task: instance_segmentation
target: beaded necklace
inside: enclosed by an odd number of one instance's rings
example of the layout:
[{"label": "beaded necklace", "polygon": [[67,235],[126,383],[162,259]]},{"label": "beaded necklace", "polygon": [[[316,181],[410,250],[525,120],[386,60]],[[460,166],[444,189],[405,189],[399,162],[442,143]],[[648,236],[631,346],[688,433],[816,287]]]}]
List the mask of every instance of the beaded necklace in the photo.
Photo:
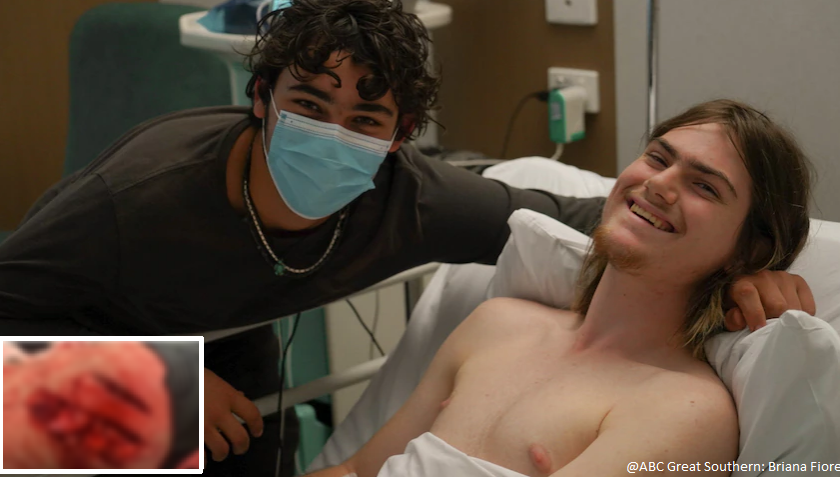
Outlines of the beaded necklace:
[{"label": "beaded necklace", "polygon": [[253,142],[249,148],[243,179],[243,194],[245,203],[248,210],[251,221],[261,244],[264,249],[273,261],[273,267],[275,275],[280,276],[287,274],[301,276],[310,274],[320,268],[331,255],[335,248],[342,231],[344,223],[348,215],[348,207],[342,209],[331,240],[325,251],[319,259],[312,266],[302,269],[298,269],[287,266],[284,261],[278,257],[270,246],[265,236],[259,219],[254,209],[249,189],[249,179],[251,154],[253,145]]}]

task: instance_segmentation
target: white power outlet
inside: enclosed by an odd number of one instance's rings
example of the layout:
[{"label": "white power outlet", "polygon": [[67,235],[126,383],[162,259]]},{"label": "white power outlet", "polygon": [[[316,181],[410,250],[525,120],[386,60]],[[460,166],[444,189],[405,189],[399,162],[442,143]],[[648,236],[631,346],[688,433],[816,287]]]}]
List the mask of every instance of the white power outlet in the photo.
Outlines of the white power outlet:
[{"label": "white power outlet", "polygon": [[553,89],[571,85],[582,86],[586,91],[585,111],[588,113],[598,113],[600,109],[599,84],[599,75],[597,71],[568,68],[554,67],[548,68],[548,89]]},{"label": "white power outlet", "polygon": [[546,18],[549,23],[553,23],[579,25],[593,25],[597,24],[597,0],[546,0]]}]

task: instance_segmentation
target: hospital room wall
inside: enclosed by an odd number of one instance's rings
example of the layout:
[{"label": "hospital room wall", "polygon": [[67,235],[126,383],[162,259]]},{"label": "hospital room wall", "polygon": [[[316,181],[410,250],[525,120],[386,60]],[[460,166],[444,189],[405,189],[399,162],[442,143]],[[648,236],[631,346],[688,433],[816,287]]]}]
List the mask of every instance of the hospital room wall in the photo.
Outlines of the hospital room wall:
[{"label": "hospital room wall", "polygon": [[[0,230],[13,230],[30,206],[46,189],[60,178],[64,161],[69,109],[68,60],[68,41],[73,25],[83,12],[97,5],[109,3],[115,0],[0,0],[0,94],[0,143],[4,149],[0,153]],[[120,0],[124,2],[140,2],[153,0]]]},{"label": "hospital room wall", "polygon": [[[840,14],[840,2],[833,0],[740,0],[736,2],[725,0],[658,0],[658,19],[657,118],[664,119],[697,102],[722,97],[741,99],[758,107],[792,131],[813,163],[817,179],[813,188],[815,206],[812,217],[840,222],[840,196],[836,185],[840,180],[840,155],[837,151],[837,129],[840,123],[840,64],[837,60],[840,49],[840,30],[836,27]],[[619,146],[619,171],[638,154],[640,142],[632,137],[645,133],[637,125],[646,122],[646,107],[619,90],[618,106],[630,105],[619,109],[618,128],[633,131]],[[632,46],[616,49],[620,85],[629,82],[639,83],[639,71],[622,65],[644,64],[646,49],[630,36]],[[647,0],[615,0],[622,3],[621,13],[616,5],[616,34],[619,38],[646,20]]]},{"label": "hospital room wall", "polygon": [[[594,26],[578,26],[551,24],[545,20],[545,2],[541,0],[440,0],[453,8],[452,23],[434,32],[435,55],[442,67],[442,78],[439,119],[447,129],[440,137],[440,144],[449,149],[463,149],[480,152],[494,159],[500,155],[508,122],[519,100],[528,93],[545,89],[547,85],[547,68],[557,66],[595,70],[600,73],[601,112],[586,115],[586,139],[566,145],[561,161],[611,176],[616,173],[615,79],[612,0],[598,0],[598,23]],[[546,104],[531,99],[523,108],[514,125],[505,158],[539,155],[549,157],[554,151],[554,144],[549,140]]]}]

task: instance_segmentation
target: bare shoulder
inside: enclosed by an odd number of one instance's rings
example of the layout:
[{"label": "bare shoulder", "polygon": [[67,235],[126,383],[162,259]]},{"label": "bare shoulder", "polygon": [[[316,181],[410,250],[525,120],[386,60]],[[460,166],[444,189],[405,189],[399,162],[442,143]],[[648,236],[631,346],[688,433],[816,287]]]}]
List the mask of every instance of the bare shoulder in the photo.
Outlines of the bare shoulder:
[{"label": "bare shoulder", "polygon": [[713,372],[682,372],[663,370],[640,384],[628,399],[615,407],[609,416],[613,424],[623,426],[644,426],[654,439],[659,438],[663,446],[667,442],[676,449],[690,449],[693,456],[683,455],[686,459],[695,458],[730,460],[736,457],[738,445],[738,422],[736,409],[732,398],[725,386]]},{"label": "bare shoulder", "polygon": [[707,364],[698,361],[696,365],[682,371],[664,370],[654,375],[640,386],[639,392],[643,397],[646,406],[652,406],[658,409],[669,409],[673,412],[678,412],[686,418],[695,417],[699,415],[712,419],[718,419],[724,421],[732,420],[737,421],[737,416],[733,400],[728,390],[723,383]]},{"label": "bare shoulder", "polygon": [[685,372],[665,371],[658,374],[647,382],[645,386],[650,388],[650,392],[659,396],[659,400],[666,400],[679,403],[690,408],[695,408],[704,412],[716,410],[725,416],[730,415],[734,417],[734,405],[731,395],[723,383],[710,369],[708,372],[701,371]]}]

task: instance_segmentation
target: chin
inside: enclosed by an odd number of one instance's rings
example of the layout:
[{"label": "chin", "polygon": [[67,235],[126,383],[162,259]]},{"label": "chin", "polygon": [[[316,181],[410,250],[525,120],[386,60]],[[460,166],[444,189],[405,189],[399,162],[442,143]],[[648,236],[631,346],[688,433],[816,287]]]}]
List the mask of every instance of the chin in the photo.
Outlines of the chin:
[{"label": "chin", "polygon": [[610,225],[601,225],[593,232],[593,253],[600,255],[606,256],[609,263],[617,269],[625,271],[637,270],[643,267],[647,262],[646,258],[638,249],[639,244],[636,240],[631,240],[622,233],[624,229],[614,227]]}]

